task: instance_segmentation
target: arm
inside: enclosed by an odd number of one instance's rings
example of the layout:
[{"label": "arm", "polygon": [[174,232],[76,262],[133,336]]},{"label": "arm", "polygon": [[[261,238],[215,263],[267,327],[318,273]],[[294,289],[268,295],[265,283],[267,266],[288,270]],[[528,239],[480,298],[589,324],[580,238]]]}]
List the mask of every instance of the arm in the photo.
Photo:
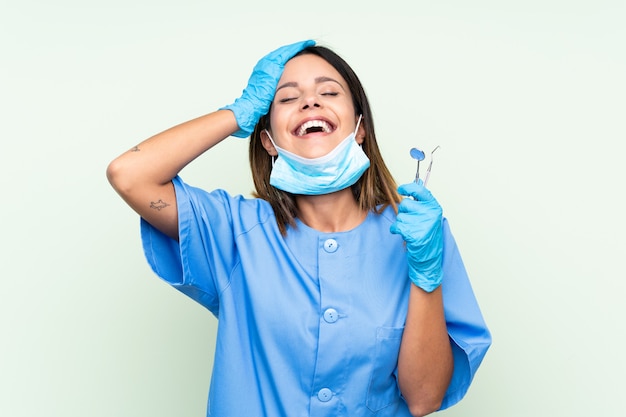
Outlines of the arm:
[{"label": "arm", "polygon": [[421,289],[415,285],[411,285],[408,313],[398,361],[398,374],[399,386],[412,414],[416,416],[423,416],[439,409],[443,398],[449,384],[453,369],[453,360],[451,348],[445,321],[441,287],[429,293]]},{"label": "arm", "polygon": [[451,380],[454,363],[444,312],[441,284],[443,277],[443,225],[442,208],[430,192],[420,182],[401,185],[398,189],[399,194],[407,196],[398,206],[397,221],[391,226],[390,231],[401,235],[405,241],[408,255],[409,277],[412,283],[406,322],[398,360],[398,384],[412,415],[421,416],[439,410]]},{"label": "arm", "polygon": [[217,111],[171,128],[146,140],[112,161],[107,168],[107,176],[112,186],[128,204],[132,208],[141,216],[155,227],[172,238],[178,238],[178,225],[175,193],[171,181],[184,167],[203,153],[239,129],[233,112],[225,110]]},{"label": "arm", "polygon": [[308,46],[314,45],[314,41],[303,41],[281,47],[259,60],[241,96],[234,103],[219,110],[169,129],[148,139],[111,162],[107,169],[107,177],[114,188],[127,203],[141,216],[159,230],[174,239],[178,239],[178,217],[175,192],[171,180],[190,162],[229,136],[247,137],[252,132],[260,117],[268,112],[279,80],[281,76],[286,62],[297,53]]}]

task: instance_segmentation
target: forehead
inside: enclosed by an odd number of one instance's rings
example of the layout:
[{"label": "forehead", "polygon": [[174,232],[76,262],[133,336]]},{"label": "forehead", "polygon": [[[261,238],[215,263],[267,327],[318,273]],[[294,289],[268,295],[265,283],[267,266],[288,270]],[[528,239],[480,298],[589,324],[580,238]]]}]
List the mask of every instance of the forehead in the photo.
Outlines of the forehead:
[{"label": "forehead", "polygon": [[311,54],[303,54],[293,58],[286,63],[283,73],[279,81],[279,84],[286,82],[306,82],[321,77],[329,77],[339,82],[344,86],[348,85],[344,79],[334,67],[321,57]]}]

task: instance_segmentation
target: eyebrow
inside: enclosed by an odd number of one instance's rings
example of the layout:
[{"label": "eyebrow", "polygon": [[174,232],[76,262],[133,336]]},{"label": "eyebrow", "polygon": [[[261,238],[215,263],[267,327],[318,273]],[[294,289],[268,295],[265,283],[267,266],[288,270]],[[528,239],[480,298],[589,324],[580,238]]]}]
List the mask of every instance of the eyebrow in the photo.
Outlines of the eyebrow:
[{"label": "eyebrow", "polygon": [[[326,82],[333,82],[337,84],[344,90],[345,90],[343,86],[342,86],[340,82],[330,77],[325,76],[315,77],[315,83],[318,84]],[[277,87],[276,91],[277,91],[283,88],[290,87],[298,87],[298,83],[296,82],[287,82]]]}]

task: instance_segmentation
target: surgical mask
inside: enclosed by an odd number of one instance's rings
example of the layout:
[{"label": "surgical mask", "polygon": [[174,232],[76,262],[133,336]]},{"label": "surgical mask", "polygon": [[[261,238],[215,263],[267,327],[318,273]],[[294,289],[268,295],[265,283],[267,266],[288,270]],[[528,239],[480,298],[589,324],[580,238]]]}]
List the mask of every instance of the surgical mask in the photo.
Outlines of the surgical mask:
[{"label": "surgical mask", "polygon": [[326,155],[316,158],[305,158],[285,150],[277,146],[267,131],[269,137],[277,151],[279,156],[274,163],[270,177],[270,184],[279,189],[293,194],[314,195],[320,195],[339,191],[356,183],[370,164],[369,159],[355,140],[356,134],[361,120],[360,116],[355,130]]}]

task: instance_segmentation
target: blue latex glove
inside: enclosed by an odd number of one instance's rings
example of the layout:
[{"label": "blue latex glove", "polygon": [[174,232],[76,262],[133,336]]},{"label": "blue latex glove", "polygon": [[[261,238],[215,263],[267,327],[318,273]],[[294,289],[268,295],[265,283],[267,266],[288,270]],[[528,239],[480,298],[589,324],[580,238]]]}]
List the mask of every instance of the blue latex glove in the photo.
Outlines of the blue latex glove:
[{"label": "blue latex glove", "polygon": [[443,274],[442,270],[443,248],[442,208],[432,195],[429,190],[425,188],[421,179],[418,184],[414,182],[402,185],[398,189],[399,194],[413,198],[404,198],[398,207],[397,220],[390,228],[391,233],[399,234],[405,239],[408,254],[409,276],[412,282],[426,292],[433,292],[441,283]]},{"label": "blue latex glove", "polygon": [[315,41],[307,40],[283,46],[268,54],[257,63],[240,98],[236,99],[234,103],[221,108],[231,110],[234,114],[240,130],[232,136],[243,138],[250,136],[261,116],[267,114],[275,94],[276,87],[281,76],[286,62],[299,52],[307,47],[315,45]]}]

